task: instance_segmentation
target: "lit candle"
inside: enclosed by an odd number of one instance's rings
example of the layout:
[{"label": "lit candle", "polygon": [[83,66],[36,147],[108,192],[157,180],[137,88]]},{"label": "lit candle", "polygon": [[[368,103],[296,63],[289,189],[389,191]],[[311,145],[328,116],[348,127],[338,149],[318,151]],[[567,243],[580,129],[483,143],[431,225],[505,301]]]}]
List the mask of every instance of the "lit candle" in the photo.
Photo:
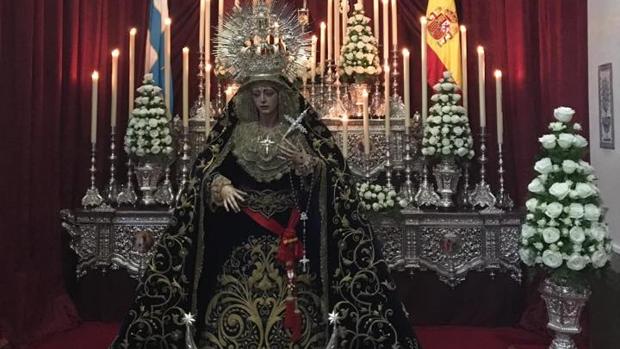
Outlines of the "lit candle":
[{"label": "lit candle", "polygon": [[128,82],[129,88],[129,102],[128,106],[129,114],[131,114],[134,108],[134,97],[135,81],[134,83],[135,75],[135,38],[137,31],[136,27],[130,30],[129,51],[129,84]]},{"label": "lit candle", "polygon": [[208,138],[210,131],[210,110],[211,112],[210,103],[210,92],[209,94],[210,88],[210,73],[212,68],[211,64],[206,64],[205,69],[207,77],[205,90],[206,89],[205,109],[204,113],[205,117],[205,125],[206,137]]},{"label": "lit candle", "polygon": [[333,4],[333,0],[328,0],[327,10],[327,14],[328,18],[327,19],[327,60],[329,61],[333,59]]},{"label": "lit candle", "polygon": [[115,48],[112,52],[112,61],[111,84],[111,127],[114,128],[116,127],[117,111],[118,81],[118,64],[119,50]]},{"label": "lit candle", "polygon": [[166,17],[165,24],[165,29],[164,33],[165,43],[164,74],[165,103],[167,108],[170,116],[172,114],[171,105],[171,96],[170,92],[171,88],[171,61],[170,63],[171,55],[171,47],[170,49],[171,41],[171,19]]},{"label": "lit candle", "polygon": [[485,96],[485,66],[484,49],[482,46],[478,46],[477,50],[478,56],[478,73],[479,93],[480,123],[480,127],[482,128],[486,127],[486,119]]},{"label": "lit candle", "polygon": [[502,72],[499,70],[495,70],[496,88],[496,102],[497,124],[497,136],[498,144],[501,145],[503,144],[503,119],[502,96]]},{"label": "lit candle", "polygon": [[321,22],[320,27],[320,64],[319,73],[322,77],[323,76],[325,67],[325,53],[326,55],[325,48],[325,36],[326,26],[325,22]]},{"label": "lit candle", "polygon": [[188,94],[189,89],[188,85],[189,75],[189,47],[184,47],[182,51],[183,55],[183,108],[182,115],[183,127],[189,127],[189,109]]},{"label": "lit candle", "polygon": [[346,159],[348,156],[348,116],[345,114],[343,114],[342,117],[343,128],[342,139],[342,149],[343,157]]},{"label": "lit candle", "polygon": [[398,46],[397,42],[398,40],[397,33],[397,26],[398,28],[397,21],[397,4],[396,0],[391,0],[391,5],[392,25],[392,43],[394,50],[398,50]]},{"label": "lit candle", "polygon": [[373,3],[373,21],[374,29],[373,27],[374,33],[373,32],[375,39],[376,37],[377,43],[379,40],[379,25],[380,21],[379,14],[379,0],[374,0]]},{"label": "lit candle", "polygon": [[339,5],[340,1],[336,0],[334,3],[334,62],[337,66],[339,61],[340,51],[340,19],[339,10],[340,6]]},{"label": "lit candle", "polygon": [[409,50],[405,48],[402,52],[403,58],[403,89],[405,109],[405,133],[409,135],[410,129],[411,116],[410,114],[411,110],[410,95],[410,54]]},{"label": "lit candle", "polygon": [[204,50],[205,54],[204,58],[206,64],[210,62],[210,46],[211,24],[211,0],[206,0],[205,22],[204,27],[205,34],[204,35]]},{"label": "lit candle", "polygon": [[316,71],[317,53],[317,41],[318,39],[316,35],[313,35],[312,38],[311,60],[311,83],[313,83],[315,79],[316,75]]},{"label": "lit candle", "polygon": [[468,91],[467,60],[467,31],[465,26],[461,24],[460,28],[461,38],[461,56],[462,86],[462,93],[463,107],[468,111]]},{"label": "lit candle", "polygon": [[205,21],[206,4],[206,0],[200,0],[200,9],[199,36],[199,48],[200,52],[204,52]]},{"label": "lit candle", "polygon": [[384,96],[385,102],[384,100],[385,108],[385,131],[386,137],[390,135],[390,86],[389,82],[390,78],[390,67],[387,63],[384,67]]},{"label": "lit candle", "polygon": [[421,88],[422,106],[422,123],[426,120],[428,113],[428,81],[427,73],[428,75],[427,66],[427,49],[426,45],[427,27],[427,22],[426,17],[422,16],[420,19],[421,29],[421,78],[422,84]]},{"label": "lit candle", "polygon": [[388,65],[389,55],[389,12],[388,14],[389,8],[389,0],[383,0],[383,57],[383,63]]},{"label": "lit candle", "polygon": [[91,113],[91,142],[93,145],[96,144],[97,132],[97,113],[98,91],[98,85],[99,75],[97,71],[94,71],[91,76],[92,78]]},{"label": "lit candle", "polygon": [[368,156],[370,152],[369,137],[369,123],[368,102],[369,94],[367,90],[364,90],[362,94],[363,102],[363,138],[364,154]]},{"label": "lit candle", "polygon": [[218,33],[221,33],[222,31],[224,15],[224,0],[219,0],[218,5]]}]

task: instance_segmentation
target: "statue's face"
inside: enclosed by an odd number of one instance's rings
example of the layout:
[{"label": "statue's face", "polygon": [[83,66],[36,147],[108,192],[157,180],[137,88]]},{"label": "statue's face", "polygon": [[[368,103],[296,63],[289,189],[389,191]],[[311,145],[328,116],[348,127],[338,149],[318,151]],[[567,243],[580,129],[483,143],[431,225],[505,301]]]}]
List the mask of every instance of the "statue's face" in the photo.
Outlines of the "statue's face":
[{"label": "statue's face", "polygon": [[253,100],[257,109],[261,115],[265,116],[272,115],[277,112],[278,104],[278,94],[277,90],[267,84],[258,84],[252,88],[252,92]]}]

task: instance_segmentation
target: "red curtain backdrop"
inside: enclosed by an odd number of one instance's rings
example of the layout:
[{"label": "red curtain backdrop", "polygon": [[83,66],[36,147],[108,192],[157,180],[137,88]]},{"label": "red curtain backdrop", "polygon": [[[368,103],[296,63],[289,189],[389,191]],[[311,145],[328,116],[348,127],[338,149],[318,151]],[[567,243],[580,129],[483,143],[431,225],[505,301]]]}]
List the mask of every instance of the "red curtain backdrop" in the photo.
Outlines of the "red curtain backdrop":
[{"label": "red curtain backdrop", "polygon": [[[90,75],[95,68],[100,71],[99,98],[97,180],[101,188],[107,176],[109,140],[110,51],[117,46],[121,51],[119,74],[119,143],[127,120],[128,31],[132,27],[138,27],[136,47],[136,84],[144,72],[143,62],[148,1],[100,0],[0,0],[0,139],[3,167],[0,189],[0,333],[16,343],[25,343],[46,334],[74,326],[79,318],[66,292],[63,272],[72,274],[73,270],[63,270],[63,251],[67,240],[61,228],[58,213],[61,208],[78,207],[89,181]],[[476,81],[475,46],[481,43],[487,50],[487,124],[490,132],[489,143],[495,143],[495,106],[492,69],[498,68],[504,71],[504,101],[507,184],[513,198],[523,201],[534,157],[538,150],[537,138],[543,133],[555,106],[570,105],[577,111],[577,120],[587,127],[587,59],[586,0],[463,0],[457,2],[461,23],[468,26],[470,120],[474,131],[478,130],[478,97]],[[190,87],[196,84],[199,0],[169,0],[173,26],[173,75],[178,112],[181,99],[181,47],[190,46],[192,70]],[[399,11],[400,44],[412,51],[412,101],[414,110],[420,107],[419,18],[425,12],[426,0],[401,0]],[[325,3],[317,1],[309,1],[314,28],[326,15]],[[491,145],[488,169],[492,185],[496,186],[496,147]],[[372,0],[365,0],[367,14],[372,16]],[[216,1],[212,1],[212,23],[216,23]],[[226,0],[226,7],[231,8],[233,0]]]}]

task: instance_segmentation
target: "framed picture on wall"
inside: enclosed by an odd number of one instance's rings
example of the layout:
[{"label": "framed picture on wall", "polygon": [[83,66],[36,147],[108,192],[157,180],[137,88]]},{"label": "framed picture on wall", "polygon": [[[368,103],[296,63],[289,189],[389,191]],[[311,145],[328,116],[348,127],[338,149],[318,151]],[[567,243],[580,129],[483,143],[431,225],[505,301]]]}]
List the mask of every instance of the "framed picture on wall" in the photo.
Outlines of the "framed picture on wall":
[{"label": "framed picture on wall", "polygon": [[612,68],[612,63],[606,63],[598,67],[598,83],[599,105],[599,121],[600,147],[604,149],[615,149],[614,111],[613,110],[613,91]]}]

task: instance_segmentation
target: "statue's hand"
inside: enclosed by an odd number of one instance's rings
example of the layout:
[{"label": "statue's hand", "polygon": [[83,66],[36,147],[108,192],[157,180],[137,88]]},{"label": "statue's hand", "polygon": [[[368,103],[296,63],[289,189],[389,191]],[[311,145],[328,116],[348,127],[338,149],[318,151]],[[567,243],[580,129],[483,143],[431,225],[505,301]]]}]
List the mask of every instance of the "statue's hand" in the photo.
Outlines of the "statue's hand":
[{"label": "statue's hand", "polygon": [[284,138],[282,143],[279,144],[279,148],[281,152],[280,158],[290,161],[294,170],[297,175],[307,175],[313,172],[316,161],[315,157],[307,153],[305,149],[301,146],[297,146],[288,139]]},{"label": "statue's hand", "polygon": [[244,196],[248,194],[236,188],[231,184],[226,184],[221,189],[221,194],[223,205],[227,212],[230,212],[231,208],[235,212],[240,212],[241,209],[237,200],[245,201]]}]

